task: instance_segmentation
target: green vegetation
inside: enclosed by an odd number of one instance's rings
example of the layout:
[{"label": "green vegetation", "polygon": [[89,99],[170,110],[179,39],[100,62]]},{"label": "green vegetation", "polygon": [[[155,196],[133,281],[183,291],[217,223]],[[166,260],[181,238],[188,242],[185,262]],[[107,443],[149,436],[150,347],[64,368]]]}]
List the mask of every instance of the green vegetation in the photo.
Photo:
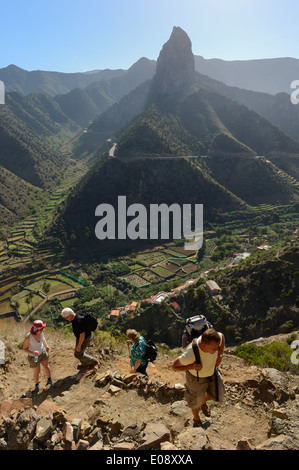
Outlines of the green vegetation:
[{"label": "green vegetation", "polygon": [[119,141],[117,153],[121,156],[127,156],[139,154],[159,154],[188,155],[192,154],[199,155],[204,151],[204,147],[184,128],[178,117],[172,114],[164,114],[155,104],[148,108],[142,115],[138,117],[137,122],[131,126],[127,132],[122,135]]},{"label": "green vegetation", "polygon": [[[1,144],[0,167],[0,313],[5,314],[15,308],[23,317],[40,318],[55,328],[71,329],[60,317],[61,309],[70,305],[78,312],[89,310],[96,315],[101,324],[99,340],[113,346],[130,325],[168,346],[179,347],[186,317],[199,313],[205,314],[217,329],[224,332],[228,344],[236,345],[244,341],[281,332],[288,333],[298,328],[298,255],[297,232],[299,219],[296,157],[290,153],[299,153],[299,144],[243,105],[215,92],[211,85],[198,81],[169,99],[149,102],[149,84],[143,84],[124,99],[120,97],[133,89],[134,80],[128,76],[120,91],[116,91],[118,81],[105,81],[83,90],[78,88],[55,98],[38,93],[26,96],[16,93],[7,93],[7,106],[0,109],[0,136]],[[127,206],[137,202],[148,208],[152,204],[204,204],[204,244],[200,252],[184,252],[183,240],[153,242],[138,240],[98,240],[95,236],[95,209],[102,201],[116,206],[119,194],[127,196]],[[288,368],[289,348],[275,345],[264,349],[239,350],[246,358],[264,366]],[[112,321],[108,317],[111,310],[127,306],[137,301],[137,310]],[[161,291],[172,294],[179,307],[175,309],[168,298],[157,306],[146,301]],[[220,295],[210,295],[205,286],[206,279],[213,279],[220,285]],[[51,91],[57,86],[46,75],[42,83]],[[108,152],[113,141],[118,141],[115,158],[109,157]],[[192,279],[197,280],[184,289],[173,291]],[[237,253],[250,253],[247,259],[236,259]],[[268,251],[256,250],[259,245],[271,245]],[[85,130],[85,126],[101,113],[99,117]],[[272,156],[272,152],[283,152],[283,156]],[[170,156],[190,158],[166,158]]]},{"label": "green vegetation", "polygon": [[163,102],[152,104],[134,119],[129,128],[120,136],[117,152],[119,156],[137,156],[147,154],[196,155],[237,156],[253,158],[255,154],[262,155],[267,155],[271,152],[299,153],[299,144],[281,131],[249,109],[223,95],[203,89],[201,82],[194,84],[196,91],[190,92],[185,98],[183,94],[178,97],[174,96],[171,104]]},{"label": "green vegetation", "polygon": [[291,361],[291,357],[293,350],[287,344],[280,342],[275,341],[267,345],[259,346],[252,344],[244,344],[240,346],[235,349],[235,354],[240,357],[246,360],[249,364],[253,364],[262,367],[266,367],[275,368],[281,371],[287,371],[291,369],[299,369],[299,367],[294,365]]}]

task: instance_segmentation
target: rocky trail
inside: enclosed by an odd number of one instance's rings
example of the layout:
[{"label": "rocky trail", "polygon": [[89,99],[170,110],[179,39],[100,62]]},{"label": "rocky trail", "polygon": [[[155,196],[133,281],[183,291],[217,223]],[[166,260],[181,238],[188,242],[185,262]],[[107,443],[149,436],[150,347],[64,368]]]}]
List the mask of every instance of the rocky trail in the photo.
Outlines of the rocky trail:
[{"label": "rocky trail", "polygon": [[41,391],[37,394],[32,392],[34,386],[32,374],[23,351],[6,338],[8,360],[6,366],[0,366],[0,449],[103,450],[198,450],[251,450],[255,449],[276,450],[299,450],[299,376],[249,365],[226,350],[220,369],[226,388],[226,397],[223,405],[211,403],[211,417],[202,416],[203,428],[193,428],[191,414],[184,401],[184,373],[172,371],[172,358],[161,353],[155,362],[148,365],[149,379],[139,374],[131,374],[128,358],[125,353],[94,347],[89,351],[100,361],[95,369],[80,369],[73,355],[73,342],[70,338],[62,341],[54,335],[48,342],[51,348],[49,361],[55,386],[45,386],[47,377],[41,372]]}]

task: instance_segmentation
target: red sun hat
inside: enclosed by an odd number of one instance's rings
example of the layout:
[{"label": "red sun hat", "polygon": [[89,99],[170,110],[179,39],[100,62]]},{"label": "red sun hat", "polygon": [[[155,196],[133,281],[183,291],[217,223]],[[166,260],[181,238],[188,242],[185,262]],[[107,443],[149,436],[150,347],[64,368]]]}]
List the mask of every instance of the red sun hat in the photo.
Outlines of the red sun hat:
[{"label": "red sun hat", "polygon": [[40,320],[36,320],[35,322],[34,320],[32,327],[30,328],[30,332],[32,333],[36,333],[35,332],[43,330],[46,326],[46,323],[44,323]]}]

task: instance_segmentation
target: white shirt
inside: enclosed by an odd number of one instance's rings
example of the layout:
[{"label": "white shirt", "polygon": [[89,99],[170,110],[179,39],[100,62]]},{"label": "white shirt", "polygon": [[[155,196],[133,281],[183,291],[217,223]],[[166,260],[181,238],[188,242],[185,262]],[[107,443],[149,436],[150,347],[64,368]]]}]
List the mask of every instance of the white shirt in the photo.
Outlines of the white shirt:
[{"label": "white shirt", "polygon": [[29,345],[28,349],[31,351],[38,351],[39,355],[45,351],[44,340],[44,336],[43,332],[40,336],[40,341],[37,341],[35,336],[28,332],[27,337],[29,337]]},{"label": "white shirt", "polygon": [[[207,352],[202,351],[200,347],[198,347],[201,363],[203,367],[198,373],[198,377],[204,378],[205,377],[209,377],[213,375],[218,355],[218,351],[212,354]],[[181,365],[188,365],[194,363],[196,359],[192,347],[192,342],[187,347],[183,354],[179,358]],[[188,371],[193,375],[197,377],[197,371],[192,369]],[[221,333],[219,333],[220,337],[221,337],[221,341],[219,347],[222,343],[223,338]],[[201,337],[196,339],[197,346]]]}]

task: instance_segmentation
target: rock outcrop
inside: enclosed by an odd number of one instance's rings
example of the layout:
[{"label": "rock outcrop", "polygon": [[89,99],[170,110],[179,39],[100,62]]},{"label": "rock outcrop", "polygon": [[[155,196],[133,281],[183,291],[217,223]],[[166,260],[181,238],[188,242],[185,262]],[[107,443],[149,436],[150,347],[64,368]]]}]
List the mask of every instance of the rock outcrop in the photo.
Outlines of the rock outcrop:
[{"label": "rock outcrop", "polygon": [[[47,399],[37,406],[33,404],[32,398],[24,398],[12,400],[3,400],[0,404],[0,450],[125,450],[129,451],[140,450],[166,450],[170,451],[234,449],[239,450],[299,450],[299,435],[297,426],[299,414],[298,388],[290,387],[287,375],[272,369],[263,369],[257,378],[253,379],[226,382],[227,400],[226,408],[232,417],[232,427],[234,411],[244,407],[246,416],[251,408],[258,414],[262,410],[268,417],[268,438],[263,442],[256,444],[251,436],[240,437],[234,447],[220,438],[220,442],[209,430],[209,426],[205,425],[201,428],[193,428],[189,410],[184,399],[184,386],[178,383],[173,385],[150,379],[140,374],[122,374],[110,371],[103,373],[93,371],[78,378],[78,386],[83,380],[90,380],[90,386],[99,391],[100,397],[89,407],[86,417],[71,415],[53,401]],[[132,400],[146,400],[151,403],[160,402],[171,405],[167,415],[151,417],[149,421],[142,420],[126,423],[123,417],[112,412],[106,401],[120,399],[123,408],[127,406],[129,393],[134,393]],[[215,434],[220,434],[216,427]]]},{"label": "rock outcrop", "polygon": [[156,73],[152,82],[152,98],[160,98],[164,96],[170,96],[177,92],[188,88],[195,81],[195,69],[194,56],[192,52],[191,42],[187,34],[180,27],[174,27],[169,40],[164,45],[157,61]]}]

